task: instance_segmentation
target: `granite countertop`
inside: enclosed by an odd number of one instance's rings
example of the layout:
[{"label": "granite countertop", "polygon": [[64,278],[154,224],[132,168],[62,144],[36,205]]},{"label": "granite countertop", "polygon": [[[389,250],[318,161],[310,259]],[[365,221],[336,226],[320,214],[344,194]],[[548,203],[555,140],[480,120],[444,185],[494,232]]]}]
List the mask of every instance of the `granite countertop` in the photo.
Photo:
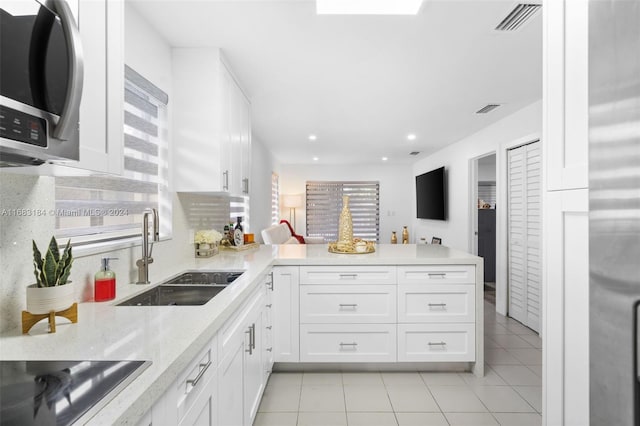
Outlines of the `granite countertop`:
[{"label": "granite countertop", "polygon": [[107,303],[86,302],[78,305],[78,324],[70,324],[60,320],[55,334],[37,333],[37,325],[31,335],[22,335],[19,329],[0,334],[0,360],[151,360],[152,364],[90,420],[90,424],[136,423],[175,380],[180,373],[264,278],[272,265],[451,264],[455,263],[478,264],[483,260],[478,257],[442,246],[422,245],[378,245],[375,253],[359,255],[336,254],[328,253],[326,244],[310,245],[262,246],[242,252],[223,252],[209,259],[194,259],[175,266],[175,274],[185,270],[211,269],[246,270],[244,274],[207,304],[200,306],[171,306],[119,307],[114,305],[134,294],[145,291],[153,286],[127,285],[118,287],[118,299]]}]

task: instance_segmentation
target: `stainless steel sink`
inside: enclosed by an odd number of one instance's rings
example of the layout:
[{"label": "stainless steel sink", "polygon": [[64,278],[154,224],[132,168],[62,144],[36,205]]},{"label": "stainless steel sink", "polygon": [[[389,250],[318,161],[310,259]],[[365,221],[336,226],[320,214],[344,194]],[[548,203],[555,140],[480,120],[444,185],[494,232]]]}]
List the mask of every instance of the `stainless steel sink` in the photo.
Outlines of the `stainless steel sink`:
[{"label": "stainless steel sink", "polygon": [[244,271],[188,271],[169,279],[159,285],[148,290],[134,297],[120,303],[116,306],[156,306],[187,305],[202,305],[206,303],[218,294],[231,283],[241,275]]}]

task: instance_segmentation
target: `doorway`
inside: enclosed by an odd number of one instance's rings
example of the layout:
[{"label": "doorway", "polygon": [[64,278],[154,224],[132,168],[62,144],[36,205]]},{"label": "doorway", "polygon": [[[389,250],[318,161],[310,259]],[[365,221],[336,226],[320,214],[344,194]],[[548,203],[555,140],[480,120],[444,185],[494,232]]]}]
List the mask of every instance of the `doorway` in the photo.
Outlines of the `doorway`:
[{"label": "doorway", "polygon": [[497,174],[496,153],[492,152],[476,158],[472,160],[472,205],[472,239],[471,248],[472,253],[484,259],[484,281],[485,299],[495,306],[496,300],[496,238]]}]

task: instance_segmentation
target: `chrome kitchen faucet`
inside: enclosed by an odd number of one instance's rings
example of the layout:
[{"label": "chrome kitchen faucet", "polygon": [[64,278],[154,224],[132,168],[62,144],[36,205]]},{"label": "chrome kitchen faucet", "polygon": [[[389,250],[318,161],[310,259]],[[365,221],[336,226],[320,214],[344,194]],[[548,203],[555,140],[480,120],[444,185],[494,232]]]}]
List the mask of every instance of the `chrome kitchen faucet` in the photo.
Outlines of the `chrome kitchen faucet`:
[{"label": "chrome kitchen faucet", "polygon": [[[159,218],[157,209],[153,208],[148,208],[143,211],[142,232],[142,258],[137,260],[136,264],[138,268],[138,280],[136,284],[150,284],[149,277],[149,264],[153,263],[152,253],[153,247],[153,242],[159,241]],[[153,227],[152,235],[153,235],[151,243],[149,243],[149,216],[152,216]]]}]

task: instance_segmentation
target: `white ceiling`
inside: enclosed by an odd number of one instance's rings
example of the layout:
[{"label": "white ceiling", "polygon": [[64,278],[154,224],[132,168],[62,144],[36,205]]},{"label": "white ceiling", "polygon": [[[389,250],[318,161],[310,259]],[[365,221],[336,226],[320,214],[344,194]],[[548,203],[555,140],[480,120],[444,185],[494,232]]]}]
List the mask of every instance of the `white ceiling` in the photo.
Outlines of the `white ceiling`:
[{"label": "white ceiling", "polygon": [[[423,156],[467,136],[541,98],[542,58],[541,12],[517,32],[502,33],[492,30],[517,3],[510,0],[425,0],[418,16],[316,16],[314,0],[195,1],[185,0],[134,0],[135,8],[174,46],[220,46],[251,101],[253,136],[270,149],[281,164],[314,163],[312,157],[317,156],[319,164],[378,164],[385,155],[391,163],[411,163],[417,159],[408,155],[409,151],[421,151]],[[505,104],[487,115],[476,115],[475,111],[488,103]],[[411,143],[406,137],[411,132],[418,136]],[[315,143],[308,140],[309,134],[318,135]]]}]

